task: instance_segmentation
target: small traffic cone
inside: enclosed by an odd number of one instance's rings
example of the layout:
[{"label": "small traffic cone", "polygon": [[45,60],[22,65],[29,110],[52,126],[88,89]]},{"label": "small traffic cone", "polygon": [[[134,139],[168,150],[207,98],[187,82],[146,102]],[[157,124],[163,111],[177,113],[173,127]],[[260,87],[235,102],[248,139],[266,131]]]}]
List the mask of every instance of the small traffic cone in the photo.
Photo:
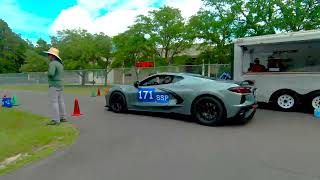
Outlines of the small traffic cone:
[{"label": "small traffic cone", "polygon": [[6,98],[5,94],[1,99],[1,106],[4,107],[5,107]]},{"label": "small traffic cone", "polygon": [[7,97],[4,97],[2,100],[2,107],[8,108],[12,108],[12,105],[11,98]]},{"label": "small traffic cone", "polygon": [[96,93],[94,89],[93,89],[91,93],[91,97],[96,97]]},{"label": "small traffic cone", "polygon": [[314,115],[315,117],[320,119],[320,108],[315,108],[314,113]]},{"label": "small traffic cone", "polygon": [[18,99],[16,95],[15,94],[12,98],[12,105],[15,106],[19,106],[20,105]]},{"label": "small traffic cone", "polygon": [[72,116],[79,116],[84,115],[80,112],[79,101],[78,103],[78,98],[76,97],[74,101],[74,112],[73,110]]},{"label": "small traffic cone", "polygon": [[97,96],[101,96],[100,88],[98,88],[97,92]]}]

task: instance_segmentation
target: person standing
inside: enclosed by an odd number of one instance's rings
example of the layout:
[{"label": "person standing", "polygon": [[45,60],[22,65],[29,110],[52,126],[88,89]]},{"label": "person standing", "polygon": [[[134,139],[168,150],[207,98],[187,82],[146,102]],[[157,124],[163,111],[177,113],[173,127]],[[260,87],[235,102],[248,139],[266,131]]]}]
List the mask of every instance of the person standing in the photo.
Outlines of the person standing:
[{"label": "person standing", "polygon": [[265,66],[261,65],[260,62],[259,58],[256,58],[254,61],[254,63],[251,68],[251,70],[250,68],[251,72],[264,72],[265,70]]},{"label": "person standing", "polygon": [[56,48],[51,47],[48,51],[44,51],[48,56],[50,62],[47,75],[48,75],[49,92],[48,92],[52,109],[52,120],[46,125],[59,125],[61,121],[62,122],[66,122],[66,114],[65,105],[63,97],[63,73],[64,69],[63,65],[62,60],[59,56],[59,50]]}]

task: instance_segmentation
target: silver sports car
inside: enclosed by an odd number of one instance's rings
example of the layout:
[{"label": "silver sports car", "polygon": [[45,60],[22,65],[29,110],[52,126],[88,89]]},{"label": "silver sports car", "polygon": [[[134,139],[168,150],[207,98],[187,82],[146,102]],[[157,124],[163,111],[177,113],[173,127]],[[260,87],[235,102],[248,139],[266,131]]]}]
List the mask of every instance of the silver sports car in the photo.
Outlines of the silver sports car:
[{"label": "silver sports car", "polygon": [[220,80],[214,80],[198,75],[182,73],[159,73],[148,77],[140,82],[135,82],[134,85],[125,85],[113,86],[105,97],[107,107],[112,111],[117,113],[124,112],[128,110],[139,111],[161,112],[168,113],[175,113],[187,115],[191,115],[199,123],[203,125],[214,126],[220,125],[230,119],[234,119],[242,123],[249,121],[254,115],[256,110],[257,104],[254,94],[255,89],[252,82],[239,82]]}]

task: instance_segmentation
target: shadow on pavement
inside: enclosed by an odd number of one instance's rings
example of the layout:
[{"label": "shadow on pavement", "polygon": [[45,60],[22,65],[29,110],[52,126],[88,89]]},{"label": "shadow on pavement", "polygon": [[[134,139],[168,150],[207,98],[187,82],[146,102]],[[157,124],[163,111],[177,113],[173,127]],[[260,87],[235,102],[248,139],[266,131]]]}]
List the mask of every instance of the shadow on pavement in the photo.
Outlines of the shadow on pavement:
[{"label": "shadow on pavement", "polygon": [[[262,109],[267,110],[275,111],[284,112],[280,110],[279,110],[274,107],[273,106],[270,102],[269,104],[267,103],[258,103],[258,109]],[[312,110],[308,109],[301,105],[300,105],[292,112],[295,112],[307,114],[312,114],[313,112]]]},{"label": "shadow on pavement", "polygon": [[[197,123],[193,118],[192,116],[185,115],[173,113],[162,113],[152,112],[134,111],[128,111],[127,113],[135,115],[145,116],[156,117],[166,119],[170,119],[178,121],[180,121],[188,123],[193,123],[197,124]],[[251,122],[251,120],[246,123],[241,123],[237,122],[237,119],[229,119],[224,123],[220,125],[223,126],[242,126],[246,124]],[[199,126],[201,126],[200,124]]]}]

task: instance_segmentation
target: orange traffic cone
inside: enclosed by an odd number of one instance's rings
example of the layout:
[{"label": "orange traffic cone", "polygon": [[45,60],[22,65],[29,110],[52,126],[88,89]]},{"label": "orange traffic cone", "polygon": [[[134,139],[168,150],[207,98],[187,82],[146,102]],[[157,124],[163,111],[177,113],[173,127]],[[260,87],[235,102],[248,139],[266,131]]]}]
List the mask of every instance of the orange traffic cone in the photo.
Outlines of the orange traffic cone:
[{"label": "orange traffic cone", "polygon": [[79,116],[83,115],[80,111],[79,103],[77,97],[76,97],[74,101],[74,111],[72,115],[73,116]]},{"label": "orange traffic cone", "polygon": [[100,88],[98,88],[97,96],[101,96]]}]

